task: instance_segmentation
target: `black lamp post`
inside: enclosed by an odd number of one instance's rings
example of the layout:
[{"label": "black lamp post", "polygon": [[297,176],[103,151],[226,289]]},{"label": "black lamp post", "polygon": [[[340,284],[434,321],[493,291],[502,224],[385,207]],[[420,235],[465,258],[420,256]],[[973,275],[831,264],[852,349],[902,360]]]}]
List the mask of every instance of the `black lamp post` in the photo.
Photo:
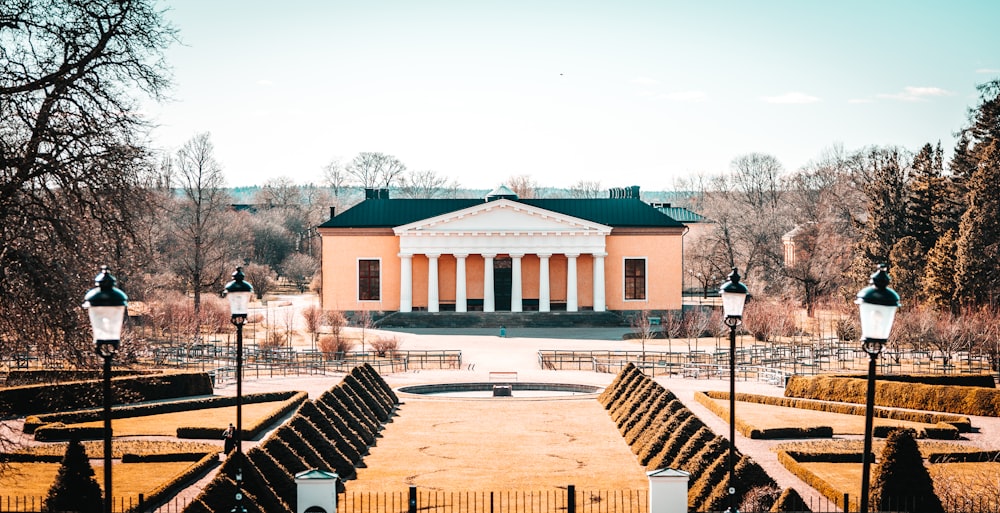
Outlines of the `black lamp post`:
[{"label": "black lamp post", "polygon": [[728,460],[728,468],[729,476],[728,481],[731,503],[729,511],[733,513],[737,512],[735,480],[735,392],[736,332],[737,326],[741,323],[744,306],[749,295],[747,287],[739,282],[741,278],[736,267],[733,267],[727,282],[723,283],[720,291],[722,299],[725,318],[724,322],[730,329],[730,367],[729,371],[730,385],[729,432],[730,444]]},{"label": "black lamp post", "polygon": [[890,278],[884,265],[879,265],[878,270],[870,277],[870,285],[859,292],[855,302],[859,308],[861,324],[861,340],[862,348],[870,357],[867,385],[865,429],[860,506],[860,513],[869,513],[869,483],[871,460],[873,429],[873,415],[876,373],[876,361],[890,333],[895,314],[900,305],[899,296],[893,289],[889,288]]},{"label": "black lamp post", "polygon": [[236,431],[234,435],[236,452],[242,452],[242,373],[243,351],[243,327],[248,315],[249,304],[253,294],[253,286],[248,282],[244,281],[244,275],[240,266],[232,275],[233,280],[225,285],[224,293],[229,301],[231,312],[231,322],[237,329],[236,370],[237,394],[237,408]]},{"label": "black lamp post", "polygon": [[127,307],[127,295],[116,287],[116,279],[111,275],[107,266],[102,266],[101,271],[95,278],[95,287],[86,293],[83,307],[87,309],[93,332],[96,353],[103,358],[103,368],[104,474],[104,512],[111,513],[113,503],[112,480],[112,450],[111,441],[112,437],[111,414],[112,401],[111,378],[111,362],[120,345],[121,333]]}]

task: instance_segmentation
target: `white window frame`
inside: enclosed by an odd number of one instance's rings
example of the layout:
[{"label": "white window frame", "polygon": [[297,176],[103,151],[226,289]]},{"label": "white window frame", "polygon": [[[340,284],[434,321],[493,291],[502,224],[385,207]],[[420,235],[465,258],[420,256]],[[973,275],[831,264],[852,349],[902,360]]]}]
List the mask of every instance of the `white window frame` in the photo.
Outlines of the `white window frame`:
[{"label": "white window frame", "polygon": [[[356,298],[359,303],[381,303],[383,294],[383,262],[381,257],[359,257],[356,259],[355,282]],[[361,289],[360,282],[360,263],[362,260],[367,261],[377,261],[379,269],[378,286],[378,299],[362,299],[360,296]]]},{"label": "white window frame", "polygon": [[[624,302],[649,302],[649,272],[648,257],[642,256],[626,256],[622,258],[622,281],[620,282],[622,286],[622,298]],[[643,282],[644,298],[640,299],[631,299],[627,298],[627,289],[626,282],[627,278],[626,271],[626,260],[642,260],[644,272],[643,275]]]}]

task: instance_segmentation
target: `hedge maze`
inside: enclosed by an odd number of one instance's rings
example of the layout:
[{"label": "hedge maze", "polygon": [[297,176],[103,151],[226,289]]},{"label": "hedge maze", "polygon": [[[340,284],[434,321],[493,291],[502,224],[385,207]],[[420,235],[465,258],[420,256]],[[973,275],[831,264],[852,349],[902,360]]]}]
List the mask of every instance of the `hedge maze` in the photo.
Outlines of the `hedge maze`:
[{"label": "hedge maze", "polygon": [[306,401],[290,419],[261,443],[244,454],[234,452],[230,454],[211,483],[184,509],[184,513],[221,513],[232,511],[237,485],[235,479],[238,469],[243,471],[243,505],[249,513],[293,513],[296,509],[296,490],[294,475],[305,470],[316,469],[336,472],[341,478],[338,482],[339,492],[344,489],[343,481],[355,478],[356,470],[385,423],[389,422],[399,401],[392,390],[369,364],[355,368],[339,383],[313,401]]},{"label": "hedge maze", "polygon": [[[728,459],[730,444],[726,438],[716,435],[669,391],[644,374],[630,362],[615,378],[598,398],[643,466],[649,470],[672,468],[690,472],[688,499],[688,511],[722,511],[728,507],[731,499],[728,493]],[[737,504],[750,497],[768,508],[801,501],[797,493],[790,489],[779,495],[776,482],[751,458],[736,452]]]}]

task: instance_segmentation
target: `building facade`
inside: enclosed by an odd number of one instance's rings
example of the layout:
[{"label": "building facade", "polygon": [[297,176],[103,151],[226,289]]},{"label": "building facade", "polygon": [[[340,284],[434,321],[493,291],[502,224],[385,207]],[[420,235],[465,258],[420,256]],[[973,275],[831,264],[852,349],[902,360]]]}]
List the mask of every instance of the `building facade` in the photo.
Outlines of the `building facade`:
[{"label": "building facade", "polygon": [[326,310],[357,311],[485,311],[665,311],[681,309],[683,241],[685,226],[635,197],[596,199],[520,199],[503,187],[483,199],[390,199],[384,191],[369,194],[367,199],[318,227],[322,242],[322,307]]}]

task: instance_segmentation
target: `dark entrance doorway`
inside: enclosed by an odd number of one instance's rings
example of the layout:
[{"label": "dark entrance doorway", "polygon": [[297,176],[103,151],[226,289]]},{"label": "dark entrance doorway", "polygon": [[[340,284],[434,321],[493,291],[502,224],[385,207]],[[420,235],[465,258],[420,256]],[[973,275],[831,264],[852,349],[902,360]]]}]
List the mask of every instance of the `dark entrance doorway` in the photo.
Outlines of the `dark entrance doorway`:
[{"label": "dark entrance doorway", "polygon": [[496,311],[511,311],[512,274],[512,259],[508,257],[500,257],[494,259],[494,302]]}]

